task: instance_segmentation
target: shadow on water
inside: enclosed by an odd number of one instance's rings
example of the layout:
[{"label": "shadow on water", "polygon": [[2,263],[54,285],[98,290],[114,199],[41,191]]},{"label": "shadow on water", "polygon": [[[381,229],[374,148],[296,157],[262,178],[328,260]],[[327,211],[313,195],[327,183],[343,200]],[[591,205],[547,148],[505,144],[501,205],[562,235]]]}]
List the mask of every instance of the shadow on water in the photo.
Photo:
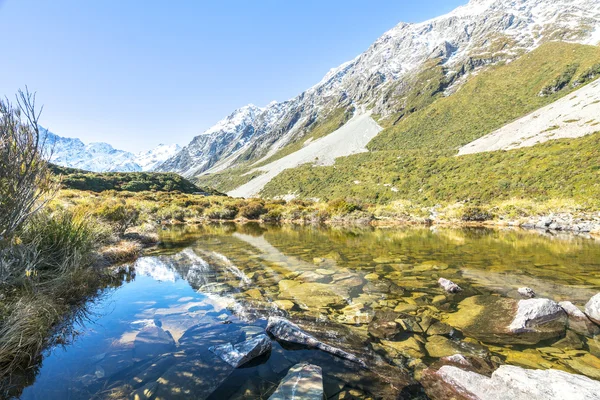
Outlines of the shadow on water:
[{"label": "shadow on water", "polygon": [[[459,302],[474,296],[484,299],[517,298],[517,287],[532,286],[541,297],[570,301],[581,305],[600,290],[600,246],[594,241],[576,237],[551,237],[515,230],[402,228],[386,229],[254,224],[237,225],[228,223],[193,227],[185,226],[161,231],[161,247],[134,263],[120,288],[110,289],[80,311],[85,317],[69,321],[76,339],[52,348],[15,393],[25,399],[91,399],[129,398],[144,392],[157,398],[268,399],[293,365],[306,362],[321,366],[326,398],[426,398],[414,376],[441,356],[460,353],[482,356],[497,364],[506,363],[537,368],[553,368],[593,375],[580,362],[597,358],[599,346],[589,338],[570,335],[573,344],[562,344],[561,357],[547,351],[562,336],[533,345],[490,344],[444,325],[454,315]],[[358,356],[368,364],[369,370],[322,351],[272,341],[272,351],[237,369],[232,368],[208,350],[210,346],[244,341],[264,332],[268,316],[284,316],[320,340]],[[445,294],[436,282],[442,276],[459,283],[465,290],[458,296]],[[387,322],[394,330],[382,335],[374,322]]]}]

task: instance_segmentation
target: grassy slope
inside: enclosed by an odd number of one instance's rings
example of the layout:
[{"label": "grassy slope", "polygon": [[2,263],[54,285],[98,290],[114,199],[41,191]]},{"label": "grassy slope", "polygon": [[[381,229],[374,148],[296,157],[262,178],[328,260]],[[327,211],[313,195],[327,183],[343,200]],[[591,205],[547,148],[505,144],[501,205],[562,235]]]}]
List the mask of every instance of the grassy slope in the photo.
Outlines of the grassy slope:
[{"label": "grassy slope", "polygon": [[580,139],[559,141],[520,150],[454,157],[458,147],[569,93],[572,89],[570,84],[557,93],[546,97],[538,96],[542,88],[554,85],[576,63],[576,70],[571,79],[572,83],[600,62],[600,48],[596,47],[553,42],[545,44],[535,51],[509,64],[492,67],[474,77],[452,96],[439,98],[430,105],[407,116],[394,125],[388,123],[387,128],[370,143],[371,152],[338,159],[335,165],[330,167],[313,167],[308,165],[283,172],[265,187],[263,195],[269,197],[290,193],[306,198],[331,199],[341,197],[351,197],[379,203],[403,199],[431,205],[437,202],[471,200],[486,202],[514,197],[538,199],[559,198],[571,198],[587,202],[599,197],[600,190],[595,182],[600,178],[599,168],[600,134]]},{"label": "grassy slope", "polygon": [[600,47],[554,42],[545,44],[536,50],[523,56],[510,64],[491,67],[471,79],[455,94],[438,100],[421,111],[412,114],[386,129],[369,144],[369,150],[394,150],[432,148],[456,149],[502,126],[511,121],[550,103],[570,92],[568,88],[549,96],[542,97],[538,95],[544,87],[550,85],[573,64],[578,64],[575,77],[579,76],[600,61]]},{"label": "grassy slope", "polygon": [[189,194],[199,192],[214,195],[221,195],[218,191],[204,187],[198,187],[186,179],[174,173],[156,173],[142,172],[122,173],[118,172],[110,173],[96,173],[69,168],[51,165],[52,172],[57,175],[61,176],[61,181],[63,189],[68,189],[87,190],[96,192],[100,192],[110,190],[138,192],[151,190],[152,191],[177,191]]},{"label": "grassy slope", "polygon": [[425,205],[466,200],[487,202],[515,197],[543,200],[554,198],[571,198],[585,203],[600,201],[600,133],[581,138],[552,141],[530,148],[478,154],[456,157],[450,154],[397,151],[366,153],[339,159],[334,166],[316,168],[307,166],[285,171],[267,185],[263,193],[268,197],[284,193],[295,193],[300,197],[328,199],[339,198],[358,198],[367,201],[381,203],[401,199],[414,201]]}]

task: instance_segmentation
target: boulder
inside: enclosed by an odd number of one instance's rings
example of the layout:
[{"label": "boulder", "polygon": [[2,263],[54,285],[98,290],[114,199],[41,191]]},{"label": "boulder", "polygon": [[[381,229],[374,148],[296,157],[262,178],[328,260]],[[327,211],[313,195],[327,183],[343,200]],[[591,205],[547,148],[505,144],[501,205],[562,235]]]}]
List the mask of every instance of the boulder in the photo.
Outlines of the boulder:
[{"label": "boulder", "polygon": [[531,299],[519,301],[516,314],[512,322],[509,327],[510,331],[517,334],[522,333],[537,332],[543,329],[551,332],[555,330],[560,331],[564,331],[566,326],[567,316],[564,310],[554,301],[547,299]]},{"label": "boulder", "polygon": [[233,367],[236,368],[271,350],[271,341],[268,336],[262,334],[235,345],[229,343],[217,346],[210,347],[209,350]]},{"label": "boulder", "polygon": [[524,298],[532,298],[536,297],[536,294],[533,289],[527,287],[523,287],[518,289],[518,293]]},{"label": "boulder", "polygon": [[326,344],[318,340],[313,336],[306,333],[298,326],[286,319],[281,317],[269,317],[266,331],[276,338],[278,340],[289,343],[294,343],[321,350],[356,363],[366,368],[365,362],[353,355],[342,350]]},{"label": "boulder", "polygon": [[554,400],[558,399],[581,400],[600,400],[600,383],[587,377],[556,370],[529,370],[514,366],[504,365],[499,367],[490,377],[456,367],[447,365],[442,367],[437,371],[429,369],[424,372],[421,381],[427,395],[433,400],[444,400],[448,399],[463,400]]},{"label": "boulder", "polygon": [[517,301],[513,299],[495,296],[472,296],[459,303],[459,310],[455,313],[449,315],[446,323],[469,336],[488,343],[511,344],[536,344],[541,341],[561,336],[566,332],[567,315],[558,304],[548,299],[533,299]]},{"label": "boulder", "polygon": [[457,293],[462,291],[462,288],[453,282],[447,279],[443,278],[439,278],[438,283],[446,292],[451,293]]},{"label": "boulder", "polygon": [[324,396],[322,372],[321,367],[305,363],[295,365],[291,368],[288,373],[281,382],[274,393],[269,398],[269,400],[323,400]]},{"label": "boulder", "polygon": [[583,312],[576,306],[570,302],[566,301],[558,303],[568,315],[568,327],[573,331],[588,337],[593,337],[600,334],[600,327],[591,321],[585,313]]},{"label": "boulder", "polygon": [[591,298],[585,307],[585,312],[590,319],[597,324],[600,324],[600,293]]}]

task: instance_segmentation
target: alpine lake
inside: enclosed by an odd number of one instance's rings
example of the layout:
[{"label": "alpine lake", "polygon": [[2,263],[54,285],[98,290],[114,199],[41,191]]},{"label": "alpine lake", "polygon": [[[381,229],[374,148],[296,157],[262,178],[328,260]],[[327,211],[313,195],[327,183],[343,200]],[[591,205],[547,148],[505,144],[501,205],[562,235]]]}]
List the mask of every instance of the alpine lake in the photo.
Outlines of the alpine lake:
[{"label": "alpine lake", "polygon": [[[219,224],[215,225],[177,227],[161,230],[161,244],[133,263],[115,267],[112,272],[122,280],[122,285],[105,289],[88,308],[87,317],[74,328],[80,333],[70,343],[48,349],[34,379],[20,393],[21,400],[88,399],[268,399],[293,366],[305,362],[321,367],[325,399],[428,399],[419,381],[422,371],[447,356],[458,354],[480,358],[493,367],[505,364],[538,369],[558,369],[600,380],[600,336],[590,327],[590,331],[565,329],[520,337],[504,333],[499,325],[512,316],[506,311],[522,298],[517,289],[531,287],[539,298],[571,302],[580,308],[600,290],[600,241],[587,237],[505,229],[460,229],[417,227],[393,228],[286,226]],[[318,349],[272,339],[271,350],[236,368],[230,367],[209,350],[210,346],[239,343],[265,333],[268,317],[281,316],[298,325],[305,332],[364,361],[367,367]],[[462,287],[461,293],[449,294],[438,283],[439,278],[447,278]]]}]

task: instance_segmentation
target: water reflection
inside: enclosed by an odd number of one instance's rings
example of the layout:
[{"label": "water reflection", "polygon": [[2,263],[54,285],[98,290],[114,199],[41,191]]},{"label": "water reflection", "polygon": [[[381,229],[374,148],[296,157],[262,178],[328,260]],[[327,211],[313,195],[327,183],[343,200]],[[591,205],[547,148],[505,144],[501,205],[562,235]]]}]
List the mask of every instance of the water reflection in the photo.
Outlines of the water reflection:
[{"label": "water reflection", "polygon": [[[66,349],[56,348],[47,355],[35,383],[24,390],[22,399],[126,398],[150,392],[154,398],[267,398],[292,365],[304,360],[322,366],[328,397],[352,395],[379,398],[418,398],[423,395],[412,375],[445,354],[463,353],[486,357],[497,364],[508,363],[536,368],[557,368],[598,378],[593,368],[600,368],[600,349],[595,338],[568,333],[569,343],[553,344],[564,337],[529,346],[491,344],[467,337],[446,324],[456,312],[458,302],[473,296],[518,298],[517,287],[530,286],[540,295],[557,301],[568,300],[580,306],[600,290],[600,245],[585,238],[546,237],[527,232],[491,230],[332,228],[224,224],[162,231],[163,247],[129,266],[136,278],[108,294],[104,300],[92,306],[96,319],[79,327],[86,333]],[[322,340],[356,354],[371,366],[368,372],[323,352],[295,347],[283,347],[274,341],[272,352],[241,369],[234,370],[207,350],[212,345],[236,343],[264,332],[267,317],[282,314]],[[436,284],[441,275],[456,282],[466,289],[460,296],[446,295]]]}]

